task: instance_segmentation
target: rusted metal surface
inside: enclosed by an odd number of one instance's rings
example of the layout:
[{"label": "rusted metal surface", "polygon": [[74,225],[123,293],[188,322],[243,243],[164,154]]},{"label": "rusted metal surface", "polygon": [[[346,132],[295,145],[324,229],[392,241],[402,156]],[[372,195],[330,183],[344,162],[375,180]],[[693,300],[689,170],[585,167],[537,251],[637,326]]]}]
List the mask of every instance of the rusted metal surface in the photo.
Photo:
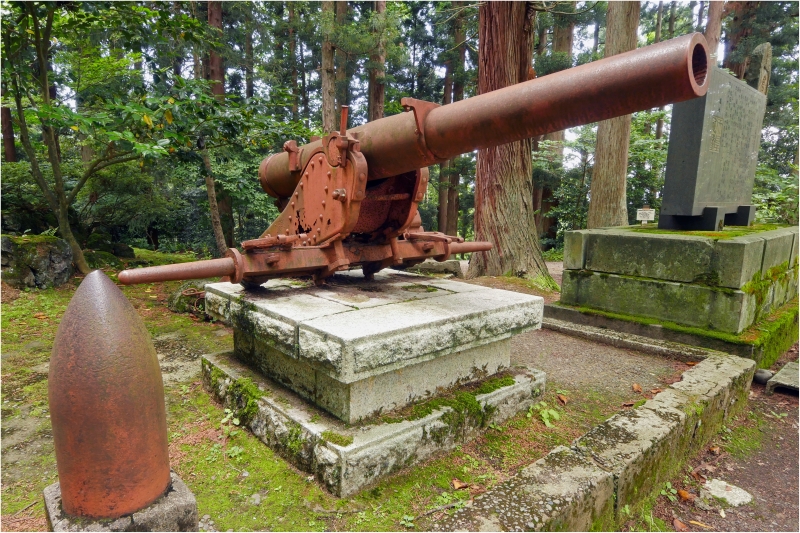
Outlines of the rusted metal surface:
[{"label": "rusted metal surface", "polygon": [[400,101],[406,112],[346,130],[348,108],[343,105],[340,130],[302,147],[292,140],[284,143],[284,152],[264,159],[258,172],[263,191],[275,197],[283,212],[259,238],[242,243],[244,254],[232,248],[225,259],[164,267],[155,267],[120,273],[119,279],[124,283],[225,276],[249,286],[275,277],[309,275],[319,282],[339,270],[360,266],[367,277],[388,266],[411,265],[429,258],[442,261],[457,253],[488,251],[492,243],[465,243],[461,239],[423,230],[417,208],[429,185],[427,166],[463,153],[701,96],[707,91],[707,52],[704,36],[696,33],[573,68],[445,106],[405,97]]},{"label": "rusted metal surface", "polygon": [[64,511],[69,515],[94,518],[114,518],[137,511],[155,501],[167,491],[170,479],[163,383],[156,353],[144,324],[117,286],[98,270],[87,275],[71,300],[57,331],[49,368],[49,403],[56,457]]},{"label": "rusted metal surface", "polygon": [[[350,134],[361,141],[361,150],[368,163],[370,180],[388,177],[447,160],[456,155],[626,114],[703,96],[707,90],[708,54],[704,37],[698,32],[586,64],[444,106],[410,99],[406,102],[409,112],[384,118],[350,130]],[[286,153],[272,156],[268,165],[261,165],[261,182],[269,187],[268,193],[284,197],[291,195],[299,177],[289,170]],[[319,147],[316,142],[302,147],[309,152]]]}]

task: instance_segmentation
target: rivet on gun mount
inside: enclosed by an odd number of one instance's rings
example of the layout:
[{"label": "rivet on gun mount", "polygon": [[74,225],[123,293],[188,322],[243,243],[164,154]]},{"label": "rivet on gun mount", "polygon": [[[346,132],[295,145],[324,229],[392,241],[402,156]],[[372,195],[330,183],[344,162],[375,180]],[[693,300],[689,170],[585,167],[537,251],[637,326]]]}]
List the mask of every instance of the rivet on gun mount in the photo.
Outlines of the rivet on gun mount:
[{"label": "rivet on gun mount", "polygon": [[[85,277],[71,300],[58,328],[51,357],[48,382],[50,410],[59,482],[45,489],[45,498],[51,520],[69,521],[71,516],[86,519],[112,519],[131,514],[155,503],[163,519],[171,512],[181,517],[183,528],[196,527],[196,503],[187,488],[170,472],[163,382],[155,349],[141,319],[117,286],[102,271],[96,270]],[[176,496],[181,496],[179,506],[174,505]],[[60,497],[61,506],[53,504]],[[172,523],[164,521],[162,528]]]},{"label": "rivet on gun mount", "polygon": [[428,186],[428,166],[465,153],[702,96],[708,90],[708,56],[704,36],[695,33],[604,59],[443,106],[406,97],[400,100],[405,112],[347,130],[347,107],[343,106],[340,130],[299,148],[294,140],[284,144],[284,152],[270,156],[261,163],[258,174],[264,192],[276,198],[282,212],[260,238],[243,242],[244,254],[230,248],[226,258],[202,262],[127,270],[118,275],[124,284],[230,275],[233,282],[256,285],[272,278],[311,275],[317,282],[340,270],[360,265],[367,277],[391,265],[411,266],[427,259],[445,260],[452,254],[486,251],[493,245],[487,242],[464,243],[460,238],[423,230],[417,208]]}]

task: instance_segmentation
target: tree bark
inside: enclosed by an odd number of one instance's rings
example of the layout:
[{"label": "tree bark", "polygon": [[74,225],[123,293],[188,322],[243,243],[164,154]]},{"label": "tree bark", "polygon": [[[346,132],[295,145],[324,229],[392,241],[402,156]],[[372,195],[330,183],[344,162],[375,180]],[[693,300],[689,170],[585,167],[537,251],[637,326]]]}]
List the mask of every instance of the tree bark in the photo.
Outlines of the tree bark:
[{"label": "tree bark", "polygon": [[[438,231],[446,233],[448,227],[449,201],[450,176],[452,160],[447,160],[439,165],[438,215]],[[447,105],[452,103],[452,89],[453,85],[452,76],[452,71],[453,67],[452,62],[448,60],[445,64],[445,72],[443,98],[442,105]]]},{"label": "tree bark", "polygon": [[[341,110],[343,105],[349,105],[349,79],[347,75],[347,55],[341,46],[336,48],[335,56],[336,60],[335,83],[336,87],[336,111],[335,115],[336,129],[340,129]],[[340,28],[345,25],[348,11],[348,5],[346,1],[337,1],[335,6],[336,14],[336,25]]]},{"label": "tree bark", "polygon": [[733,14],[727,39],[725,49],[725,59],[724,66],[732,71],[738,79],[743,79],[746,72],[749,61],[749,56],[742,57],[738,54],[740,45],[752,34],[752,26],[751,22],[755,17],[759,2],[732,2],[733,8]]},{"label": "tree bark", "polygon": [[[374,53],[370,55],[370,61],[373,65],[369,72],[368,121],[373,121],[384,117],[385,90],[385,63],[386,59],[385,44],[385,38],[382,24],[381,32],[377,37],[377,46]],[[385,0],[379,0],[375,2],[375,13],[381,17],[386,10],[386,4]]]},{"label": "tree bark", "polygon": [[[14,131],[11,112],[10,108],[3,106],[1,110],[0,118],[0,122],[2,125],[2,131],[4,154],[4,158],[5,162],[17,162],[14,135]],[[5,98],[6,94],[6,83],[2,82],[2,97]]]},{"label": "tree bark", "polygon": [[289,15],[288,26],[288,40],[290,71],[290,84],[292,96],[292,106],[291,104],[292,119],[296,121],[299,119],[299,105],[298,82],[297,56],[296,29],[297,22],[296,17],[295,2],[288,2]]},{"label": "tree bark", "polygon": [[708,11],[708,19],[705,32],[705,37],[708,43],[709,54],[713,57],[712,63],[716,64],[717,53],[721,36],[722,19],[725,1],[710,1]]},{"label": "tree bark", "polygon": [[[207,149],[203,148],[201,154],[205,169],[205,179],[209,201],[211,221],[217,247],[220,255],[224,256],[227,250],[233,243],[233,221],[231,201],[227,192],[215,183],[211,161]],[[221,56],[217,50],[211,49],[209,55],[209,70],[212,92],[217,100],[224,101],[225,92],[224,83],[224,73]],[[222,3],[218,1],[208,1],[208,25],[218,30],[221,37],[222,31]],[[225,207],[224,212],[219,209]],[[225,223],[220,219],[225,218]]]},{"label": "tree bark", "polygon": [[[211,88],[212,92],[218,100],[224,100],[225,89],[224,86],[224,75],[221,54],[213,48],[209,54],[209,76],[211,83]],[[208,23],[210,27],[217,29],[220,37],[222,36],[222,2],[218,1],[208,1]]]},{"label": "tree bark", "polygon": [[[464,8],[464,1],[453,1],[453,7],[458,9],[454,19],[454,41],[458,51],[458,58],[453,68],[453,102],[464,100],[465,80],[465,66],[467,49]],[[458,235],[459,207],[459,194],[460,174],[454,164],[457,158],[450,161],[450,186],[448,190],[448,204],[447,227],[445,232],[449,235]]]},{"label": "tree bark", "polygon": [[[657,17],[657,21],[655,33],[655,43],[661,42],[662,29],[663,21],[663,1],[660,1],[658,5]],[[663,135],[663,131],[664,121],[662,117],[657,120],[655,138],[657,139],[661,139]],[[659,111],[663,111],[663,106],[659,107]]]},{"label": "tree bark", "polygon": [[[333,132],[336,128],[336,113],[335,100],[336,96],[335,85],[334,58],[334,49],[331,39],[331,35],[327,34],[323,35],[321,66],[321,72],[322,126],[325,133]],[[328,17],[332,20],[334,16],[334,1],[322,1],[322,7],[323,17]]]},{"label": "tree bark", "polygon": [[[592,228],[627,225],[626,181],[631,122],[631,115],[623,116],[600,122],[598,128],[595,159],[592,181],[588,217],[588,228]],[[608,9],[605,55],[607,57],[635,49],[637,44],[637,33],[640,10],[640,2],[610,2]]]},{"label": "tree bark", "polygon": [[703,28],[704,27],[703,22],[705,7],[705,2],[701,0],[699,4],[697,27],[696,31],[698,32],[702,32]]},{"label": "tree bark", "polygon": [[[478,151],[475,191],[475,239],[481,241],[485,240],[493,243],[493,249],[487,252],[472,254],[467,276],[471,278],[482,275],[502,275],[508,273],[522,277],[540,278],[552,284],[539,246],[531,202],[533,192],[531,179],[532,169],[532,140],[529,139]],[[479,10],[479,94],[499,89],[527,80],[531,66],[534,32],[526,2],[487,2],[481,4]]]},{"label": "tree bark", "polygon": [[245,94],[246,98],[253,98],[254,94],[254,61],[253,38],[253,32],[252,28],[248,26],[245,33]]}]

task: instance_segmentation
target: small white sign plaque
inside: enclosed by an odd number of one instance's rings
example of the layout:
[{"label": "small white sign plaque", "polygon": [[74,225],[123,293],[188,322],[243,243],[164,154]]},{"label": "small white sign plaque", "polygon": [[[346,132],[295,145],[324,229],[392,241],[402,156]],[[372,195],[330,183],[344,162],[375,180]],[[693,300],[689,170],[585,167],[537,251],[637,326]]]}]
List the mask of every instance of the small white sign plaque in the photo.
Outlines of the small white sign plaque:
[{"label": "small white sign plaque", "polygon": [[642,221],[642,224],[646,224],[649,221],[654,221],[655,217],[655,210],[650,208],[644,209],[637,209],[637,220]]}]

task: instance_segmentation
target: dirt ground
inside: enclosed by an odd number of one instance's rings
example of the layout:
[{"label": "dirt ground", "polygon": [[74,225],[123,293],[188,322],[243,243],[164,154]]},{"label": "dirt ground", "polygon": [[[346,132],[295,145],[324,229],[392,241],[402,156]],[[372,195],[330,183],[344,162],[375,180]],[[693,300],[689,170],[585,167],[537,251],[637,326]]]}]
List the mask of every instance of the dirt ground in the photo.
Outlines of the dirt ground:
[{"label": "dirt ground", "polygon": [[[798,475],[800,450],[798,446],[798,395],[780,389],[773,395],[765,395],[763,385],[753,383],[747,408],[702,451],[688,461],[686,471],[670,482],[676,490],[685,490],[691,497],[687,500],[678,497],[674,503],[665,497],[659,497],[652,514],[679,532],[683,524],[690,531],[800,531],[800,520]],[[753,502],[734,508],[717,501],[711,501],[708,509],[698,498],[703,479],[720,479],[753,495]],[[772,368],[775,372],[787,362],[798,358],[798,345],[796,344]]]}]

